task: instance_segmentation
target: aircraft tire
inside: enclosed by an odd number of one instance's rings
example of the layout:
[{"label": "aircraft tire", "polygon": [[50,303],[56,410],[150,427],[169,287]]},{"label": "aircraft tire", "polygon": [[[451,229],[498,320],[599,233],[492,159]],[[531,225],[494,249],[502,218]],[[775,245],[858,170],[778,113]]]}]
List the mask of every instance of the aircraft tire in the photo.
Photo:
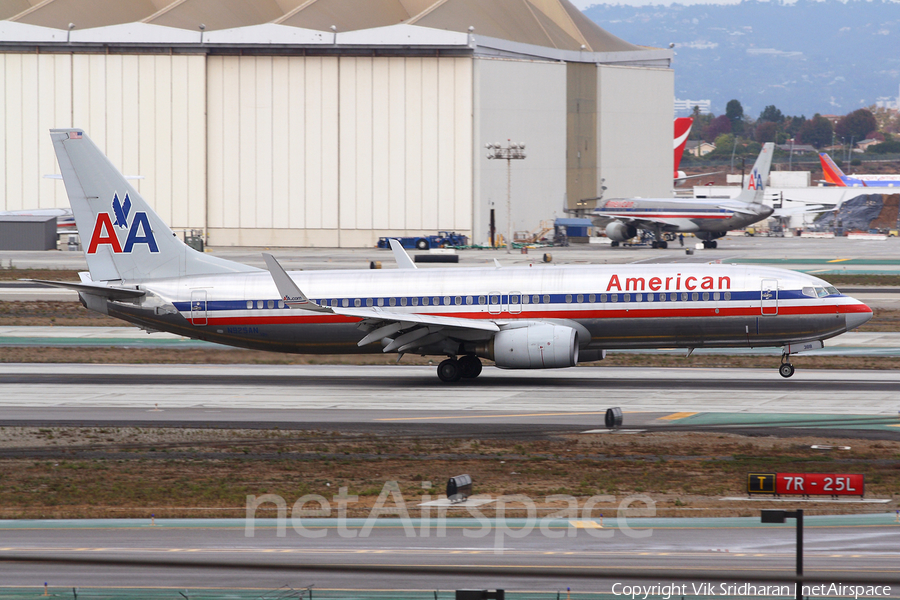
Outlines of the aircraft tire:
[{"label": "aircraft tire", "polygon": [[710,243],[710,247],[714,249],[717,248],[717,241],[711,241]]},{"label": "aircraft tire", "polygon": [[663,249],[667,249],[668,245],[667,241],[662,241],[660,242],[659,243],[659,248]]},{"label": "aircraft tire", "polygon": [[450,358],[443,361],[438,365],[437,372],[439,378],[442,382],[451,383],[459,381],[462,375],[462,369],[459,363],[456,359]]},{"label": "aircraft tire", "polygon": [[612,241],[611,243],[611,247],[617,247],[619,246],[619,242],[617,241]]},{"label": "aircraft tire", "polygon": [[794,374],[795,370],[792,364],[787,362],[780,365],[779,369],[779,373],[782,377],[787,378],[791,377]]},{"label": "aircraft tire", "polygon": [[481,374],[483,367],[482,363],[476,356],[470,355],[466,355],[458,360],[461,371],[461,377],[467,379],[472,379],[476,378]]},{"label": "aircraft tire", "polygon": [[651,247],[654,249],[656,249],[660,247],[660,243],[658,241],[654,240],[651,243]]}]

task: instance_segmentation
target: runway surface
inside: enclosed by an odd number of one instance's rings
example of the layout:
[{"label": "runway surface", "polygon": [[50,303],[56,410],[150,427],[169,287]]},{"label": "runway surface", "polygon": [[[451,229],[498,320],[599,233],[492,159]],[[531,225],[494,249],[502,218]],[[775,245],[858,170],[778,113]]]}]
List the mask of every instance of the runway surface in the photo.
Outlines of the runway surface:
[{"label": "runway surface", "polygon": [[[515,431],[537,434],[551,426],[570,432],[604,427],[605,409],[620,406],[625,413],[625,427],[734,425],[770,428],[780,422],[826,418],[824,422],[795,424],[841,431],[863,418],[862,425],[890,436],[899,435],[900,371],[798,371],[790,380],[781,378],[774,369],[662,369],[585,367],[554,371],[522,372],[487,368],[479,379],[449,386],[438,381],[433,367],[405,366],[329,366],[0,364],[0,425],[87,425],[259,428],[334,428],[369,431],[443,432],[469,435],[486,431]],[[864,420],[878,418],[870,427]]]},{"label": "runway surface", "polygon": [[[284,536],[279,538],[274,519],[259,519],[250,535],[243,520],[161,520],[151,527],[150,521],[0,522],[0,557],[28,556],[226,563],[231,569],[54,565],[16,563],[14,569],[3,563],[3,585],[18,586],[48,581],[54,586],[205,587],[303,587],[359,589],[455,589],[476,587],[553,590],[570,586],[577,591],[609,591],[612,583],[637,579],[642,571],[651,570],[669,577],[703,571],[713,573],[724,582],[740,580],[733,572],[793,574],[794,567],[795,532],[793,525],[761,525],[758,517],[722,519],[606,519],[601,529],[598,519],[551,519],[541,515],[533,520],[448,519],[443,530],[434,515],[431,520],[373,519],[369,526],[364,519],[286,520]],[[900,528],[891,514],[809,518],[805,519],[805,574],[837,582],[849,577],[867,577],[874,581],[898,580],[896,567],[900,560]],[[517,567],[527,576],[469,576],[366,573],[362,569],[376,565],[427,567]],[[531,575],[553,567],[582,568],[611,579],[541,578]],[[315,570],[317,564],[343,565],[348,571],[340,573]],[[270,571],[254,569],[266,565],[294,566],[288,570]]]}]

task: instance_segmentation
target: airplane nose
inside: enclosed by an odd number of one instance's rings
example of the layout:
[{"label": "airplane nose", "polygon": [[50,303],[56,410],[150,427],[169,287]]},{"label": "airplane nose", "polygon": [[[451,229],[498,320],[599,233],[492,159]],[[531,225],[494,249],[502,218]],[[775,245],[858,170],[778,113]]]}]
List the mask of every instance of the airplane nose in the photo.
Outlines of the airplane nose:
[{"label": "airplane nose", "polygon": [[863,303],[860,302],[858,305],[854,306],[854,312],[847,313],[845,316],[846,322],[846,328],[848,331],[859,327],[866,323],[873,317],[873,313],[872,309]]}]

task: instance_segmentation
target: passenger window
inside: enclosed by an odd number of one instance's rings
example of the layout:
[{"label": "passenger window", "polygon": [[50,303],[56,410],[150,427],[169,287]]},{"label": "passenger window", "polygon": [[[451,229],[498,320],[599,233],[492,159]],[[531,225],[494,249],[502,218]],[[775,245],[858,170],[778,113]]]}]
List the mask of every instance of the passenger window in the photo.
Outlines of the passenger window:
[{"label": "passenger window", "polygon": [[605,294],[601,294],[600,297],[600,302],[603,303],[607,302],[607,295]]},{"label": "passenger window", "polygon": [[544,295],[543,298],[543,303],[545,303],[549,304],[551,300],[550,299],[550,295]]},{"label": "passenger window", "polygon": [[392,307],[396,305],[396,298],[392,297],[389,300],[389,305]]},{"label": "passenger window", "polygon": [[517,294],[515,295],[510,295],[509,300],[510,304],[519,304],[519,295]]},{"label": "passenger window", "polygon": [[720,299],[720,294],[719,292],[715,292],[714,291],[713,298],[715,301],[719,301]]},{"label": "passenger window", "polygon": [[624,302],[631,302],[631,295],[630,293],[626,293],[623,298]]},{"label": "passenger window", "polygon": [[250,301],[247,301],[246,305],[248,310],[253,308],[253,302],[251,299]]},{"label": "passenger window", "polygon": [[466,304],[469,305],[473,304],[473,297],[471,296],[467,296],[466,299]]},{"label": "passenger window", "polygon": [[540,302],[540,296],[538,295],[534,295],[532,298],[532,302],[535,304],[539,304]]},{"label": "passenger window", "polygon": [[592,303],[596,302],[596,295],[594,294],[590,294],[589,297],[589,302]]},{"label": "passenger window", "polygon": [[614,303],[618,302],[618,294],[616,293],[614,293],[610,295],[610,301]]},{"label": "passenger window", "polygon": [[361,305],[361,299],[357,298],[355,299],[354,300],[354,307],[360,307]]},{"label": "passenger window", "polygon": [[384,306],[384,299],[382,298],[378,298],[377,301],[378,306],[380,307]]},{"label": "passenger window", "polygon": [[527,295],[522,295],[522,303],[524,304],[528,304],[529,302],[529,298],[531,298]]},{"label": "passenger window", "polygon": [[583,303],[584,301],[584,297],[582,294],[578,294],[580,295],[577,295],[576,300],[577,303]]},{"label": "passenger window", "polygon": [[699,299],[699,293],[697,292],[693,292],[691,295],[691,300],[694,301],[698,301]]},{"label": "passenger window", "polygon": [[500,296],[496,295],[491,295],[490,303],[493,304],[499,304],[500,302]]},{"label": "passenger window", "polygon": [[483,305],[486,304],[486,296],[482,295],[478,297],[478,303],[479,305]]},{"label": "passenger window", "polygon": [[400,305],[402,306],[406,306],[407,304],[407,299],[406,297],[402,297],[400,300]]},{"label": "passenger window", "polygon": [[571,303],[572,301],[572,296],[571,294],[567,294],[565,297],[565,302],[567,303]]},{"label": "passenger window", "polygon": [[427,297],[423,297],[422,300],[422,305],[424,306],[428,306],[429,304],[429,298]]},{"label": "passenger window", "polygon": [[274,302],[273,300],[269,300],[268,302],[267,300],[267,308],[271,309],[274,308]]},{"label": "passenger window", "polygon": [[455,305],[460,306],[458,305],[462,305],[462,297],[460,296],[456,296],[455,299]]},{"label": "passenger window", "polygon": [[348,307],[349,305],[349,300],[345,298],[345,299],[342,300],[342,306],[344,307]]},{"label": "passenger window", "polygon": [[412,306],[417,306],[419,301],[418,297],[413,297],[411,300]]},{"label": "passenger window", "polygon": [[257,301],[257,307],[258,309],[262,309],[264,307],[264,303],[261,299],[260,301]]},{"label": "passenger window", "polygon": [[371,298],[367,298],[366,301],[366,306],[370,307],[373,306],[373,299]]},{"label": "passenger window", "polygon": [[685,292],[681,294],[681,301],[688,301],[688,293]]},{"label": "passenger window", "polygon": [[451,301],[451,297],[447,296],[445,296],[444,299],[444,305],[450,305]]},{"label": "passenger window", "polygon": [[724,291],[724,298],[726,301],[731,300],[731,293],[730,291],[726,291],[725,293]]},{"label": "passenger window", "polygon": [[285,308],[285,305],[283,300],[279,300],[278,303],[278,308],[282,309]]},{"label": "passenger window", "polygon": [[641,302],[642,300],[642,294],[639,293],[635,295],[635,302]]},{"label": "passenger window", "polygon": [[709,299],[709,294],[708,292],[704,292],[702,295],[702,296],[703,301],[708,301]]}]

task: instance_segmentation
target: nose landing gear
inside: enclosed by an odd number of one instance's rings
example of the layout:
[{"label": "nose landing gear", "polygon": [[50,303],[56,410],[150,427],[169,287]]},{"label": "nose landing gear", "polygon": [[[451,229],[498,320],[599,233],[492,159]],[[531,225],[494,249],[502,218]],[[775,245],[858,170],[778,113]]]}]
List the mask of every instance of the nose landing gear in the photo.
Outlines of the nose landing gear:
[{"label": "nose landing gear", "polygon": [[779,368],[779,373],[782,377],[787,378],[791,377],[794,374],[795,370],[793,366],[789,361],[789,354],[783,354],[781,364]]}]

